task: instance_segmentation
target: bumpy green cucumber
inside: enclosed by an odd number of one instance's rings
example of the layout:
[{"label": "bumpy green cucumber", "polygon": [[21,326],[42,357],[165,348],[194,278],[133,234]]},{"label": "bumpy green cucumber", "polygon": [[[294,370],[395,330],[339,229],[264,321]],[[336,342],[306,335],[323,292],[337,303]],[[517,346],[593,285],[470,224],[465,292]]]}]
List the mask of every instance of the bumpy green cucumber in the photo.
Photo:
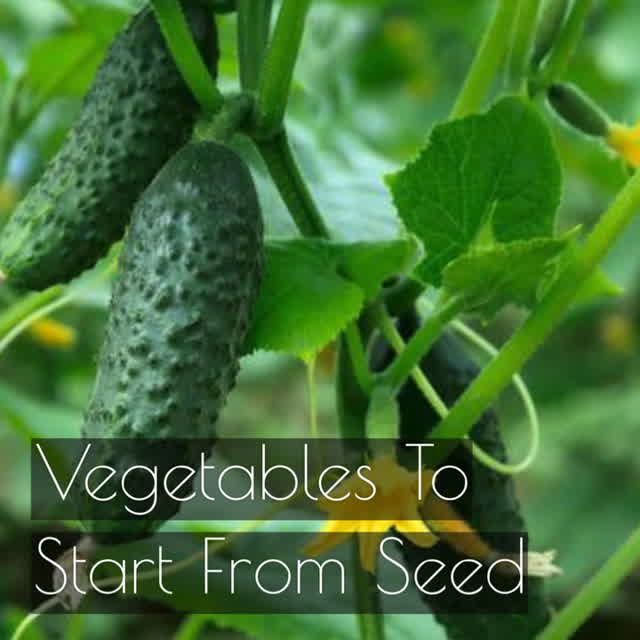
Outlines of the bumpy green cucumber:
[{"label": "bumpy green cucumber", "polygon": [[[166,438],[215,438],[214,423],[235,381],[243,345],[260,282],[263,262],[263,225],[257,195],[248,168],[233,151],[214,143],[189,144],[167,163],[136,205],[123,251],[93,393],[84,421],[83,437],[105,439],[100,442],[99,464],[108,464],[122,471],[136,464],[144,464],[146,445],[156,465]],[[111,524],[91,522],[96,516],[116,520],[123,518],[122,503],[101,504],[85,500],[79,511],[89,530],[108,529],[110,539],[125,531],[128,539],[151,533],[156,523],[139,520]],[[200,442],[194,455],[188,446],[179,448],[169,440],[165,451],[170,465],[198,463]],[[178,503],[162,496],[156,517],[167,520],[178,511]],[[145,439],[130,447],[110,438]]]},{"label": "bumpy green cucumber", "polygon": [[[437,603],[423,596],[425,603],[431,607],[440,623],[444,626],[450,640],[493,640],[506,637],[512,640],[532,640],[548,622],[549,613],[541,580],[528,578],[528,615],[506,613],[509,604],[504,596],[496,595],[495,611],[505,612],[498,615],[473,612],[474,598],[464,597],[458,602],[454,591],[448,592],[447,598],[440,596]],[[526,526],[521,514],[512,478],[495,472],[476,462],[461,448],[450,456],[447,462],[462,467],[471,479],[472,497],[468,502],[459,502],[454,505],[459,514],[480,533],[526,533]],[[421,367],[447,405],[451,406],[478,374],[478,369],[455,338],[445,334],[422,360]],[[428,437],[430,432],[439,423],[439,417],[414,383],[409,380],[399,394],[400,428],[402,440],[416,442]],[[500,461],[506,461],[506,452],[500,433],[496,413],[488,410],[474,426],[471,435],[476,443]],[[443,541],[426,551],[405,540],[405,562],[411,570],[428,557],[437,558],[451,566],[462,557]],[[399,328],[406,340],[418,328],[418,318],[411,312],[401,319]],[[392,353],[377,346],[375,367],[380,369],[389,362]],[[452,494],[456,492],[456,487],[449,487]],[[466,612],[456,614],[457,609]]]},{"label": "bumpy green cucumber", "polygon": [[[174,62],[151,9],[147,8],[135,16],[113,42],[84,102],[79,117],[56,156],[16,210],[0,236],[0,268],[11,284],[19,288],[39,289],[70,280],[97,262],[123,233],[136,200],[161,167],[189,139],[199,108]],[[212,16],[202,5],[184,2],[185,13],[201,53],[215,74],[218,58],[217,35]]]}]

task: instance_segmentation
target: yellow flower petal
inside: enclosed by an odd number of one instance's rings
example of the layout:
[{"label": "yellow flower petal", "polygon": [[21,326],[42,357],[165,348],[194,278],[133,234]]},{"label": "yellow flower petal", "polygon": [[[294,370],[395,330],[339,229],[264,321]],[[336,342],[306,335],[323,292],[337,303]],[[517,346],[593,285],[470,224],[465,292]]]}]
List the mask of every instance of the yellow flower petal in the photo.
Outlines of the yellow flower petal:
[{"label": "yellow flower petal", "polygon": [[76,342],[76,333],[74,329],[66,325],[50,319],[45,318],[36,322],[29,328],[29,332],[34,339],[45,346],[55,348],[69,348]]},{"label": "yellow flower petal", "polygon": [[369,572],[374,573],[380,541],[384,534],[394,527],[422,547],[432,546],[438,539],[426,526],[419,511],[418,486],[419,480],[423,481],[423,493],[428,496],[433,472],[411,472],[399,464],[393,455],[385,455],[371,461],[367,478],[375,485],[376,493],[368,500],[358,499],[356,495],[371,496],[371,486],[354,473],[334,489],[331,496],[338,497],[350,492],[350,497],[338,502],[325,499],[318,502],[319,508],[327,513],[328,519],[322,532],[303,548],[308,555],[319,555],[338,545],[354,533],[358,533],[359,554],[362,567]]},{"label": "yellow flower petal", "polygon": [[633,167],[640,167],[640,122],[635,127],[629,127],[618,124],[614,124],[610,127],[609,134],[606,140],[607,144],[613,149]]},{"label": "yellow flower petal", "polygon": [[420,517],[416,509],[416,516],[414,519],[398,520],[394,525],[396,530],[402,534],[419,547],[426,548],[433,546],[439,539],[432,533],[426,523]]},{"label": "yellow flower petal", "polygon": [[317,535],[308,543],[303,548],[303,554],[310,556],[317,556],[325,553],[336,546],[347,540],[354,532],[348,531],[337,531],[332,531],[322,532]]}]

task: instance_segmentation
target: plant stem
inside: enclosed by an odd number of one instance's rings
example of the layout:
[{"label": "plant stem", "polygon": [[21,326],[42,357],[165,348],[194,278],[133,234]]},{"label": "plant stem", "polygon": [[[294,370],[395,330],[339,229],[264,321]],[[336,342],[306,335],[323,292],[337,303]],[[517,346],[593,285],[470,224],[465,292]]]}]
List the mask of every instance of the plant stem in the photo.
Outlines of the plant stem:
[{"label": "plant stem", "polygon": [[[385,338],[394,350],[398,356],[406,350],[406,344],[388,313],[383,307],[377,306],[373,310],[377,325]],[[435,410],[441,419],[446,416],[448,412],[448,408],[424,374],[419,365],[412,369],[411,375],[417,387]]]},{"label": "plant stem", "polygon": [[[519,373],[513,376],[512,382],[521,398],[528,418],[530,435],[530,442],[527,452],[521,461],[513,464],[509,464],[498,461],[483,450],[472,440],[468,440],[473,456],[483,465],[505,475],[514,475],[526,471],[536,459],[539,451],[540,429],[540,423],[536,406],[526,385]],[[492,358],[498,356],[499,350],[469,327],[460,321],[454,320],[451,324],[452,329]]]},{"label": "plant stem", "polygon": [[509,85],[512,90],[522,93],[526,90],[527,78],[539,19],[541,0],[519,0],[519,7],[518,16],[512,45],[508,71]]},{"label": "plant stem", "polygon": [[349,324],[344,332],[345,339],[353,367],[355,377],[362,390],[366,393],[370,392],[372,385],[372,376],[368,365],[367,358],[359,328],[355,321]]},{"label": "plant stem", "polygon": [[640,171],[631,179],[596,225],[571,265],[565,269],[523,325],[504,346],[497,357],[485,368],[454,405],[449,414],[432,433],[433,438],[461,438],[467,435],[475,422],[508,384],[514,374],[520,370],[528,359],[551,332],[571,304],[582,285],[593,272],[616,240],[629,224],[640,207]]},{"label": "plant stem", "polygon": [[418,331],[412,337],[402,352],[384,373],[385,382],[395,389],[400,388],[411,374],[422,358],[442,332],[444,328],[461,310],[460,299],[452,298],[436,308]]},{"label": "plant stem", "polygon": [[640,528],[637,528],[627,540],[607,561],[591,579],[552,620],[537,638],[537,640],[564,640],[571,637],[588,618],[602,605],[619,584],[634,568],[640,561]]},{"label": "plant stem", "polygon": [[299,170],[289,143],[286,131],[283,129],[271,139],[256,139],[255,142],[265,162],[271,176],[279,192],[302,235],[313,237],[329,237],[329,233],[322,218],[319,213],[308,188]]},{"label": "plant stem", "polygon": [[268,41],[273,0],[238,0],[237,18],[238,36],[238,49],[239,67],[241,87],[246,91],[255,92],[259,84],[262,65]]},{"label": "plant stem", "polygon": [[[253,133],[254,140],[266,164],[272,178],[302,235],[328,238],[330,234],[315,204],[293,156],[283,124],[295,63],[298,53],[310,0],[284,0],[271,44],[267,53],[259,85],[257,117],[257,129]],[[368,397],[360,385],[367,386],[369,375],[358,326],[354,324],[344,332],[339,341],[337,377],[337,402],[340,428],[343,438],[364,437]],[[377,591],[371,582],[374,578],[361,567],[356,539],[353,548],[353,561],[358,563],[355,568],[356,580],[355,588],[361,636],[362,640],[384,640],[384,621]]]},{"label": "plant stem", "polygon": [[257,127],[261,136],[269,137],[280,130],[283,122],[293,77],[293,73],[303,35],[306,16],[312,0],[284,0],[282,4],[272,39],[265,58],[259,85],[257,108]]},{"label": "plant stem", "polygon": [[66,290],[63,286],[58,285],[39,293],[34,293],[20,299],[0,315],[0,339],[4,338],[14,327],[30,316],[35,312],[47,306],[51,303],[62,298]]},{"label": "plant stem", "polygon": [[344,333],[338,339],[335,389],[336,393],[336,405],[339,427],[342,438],[352,440],[365,438],[366,432],[366,418],[369,402],[369,398],[358,383]]},{"label": "plant stem", "polygon": [[[357,383],[352,360],[345,343],[344,332],[339,341],[336,381],[336,402],[338,410],[339,428],[350,458],[355,463],[362,463],[364,459],[364,452],[356,447],[357,439],[361,441],[366,437],[366,416],[369,402],[368,397]],[[375,585],[375,578],[362,568],[360,560],[358,536],[354,536],[351,549],[351,556],[355,578],[354,586],[361,640],[384,640],[384,619],[380,604],[379,593]]]},{"label": "plant stem", "polygon": [[213,79],[195,43],[179,2],[175,0],[152,0],[152,4],[162,31],[168,46],[185,81],[204,110],[209,113],[215,113],[222,107],[224,100]]},{"label": "plant stem", "polygon": [[354,536],[351,549],[351,554],[355,575],[356,600],[359,613],[358,620],[361,640],[384,640],[384,619],[380,605],[375,576],[364,570],[361,566],[358,537]]},{"label": "plant stem", "polygon": [[473,62],[450,115],[450,119],[457,119],[466,116],[479,110],[495,78],[497,71],[505,56],[509,46],[511,30],[516,19],[518,4],[515,0],[497,0],[498,2],[494,16],[485,33],[480,44]]},{"label": "plant stem", "polygon": [[593,0],[575,0],[564,27],[540,72],[531,82],[530,93],[535,94],[543,92],[564,74],[571,58],[583,33],[586,20],[593,4]]},{"label": "plant stem", "polygon": [[253,98],[248,94],[243,93],[227,97],[224,104],[220,111],[211,118],[202,120],[198,123],[194,132],[194,138],[201,140],[213,140],[225,143],[229,140],[240,130],[242,130],[247,121],[250,119],[253,108]]},{"label": "plant stem", "polygon": [[532,68],[537,68],[547,55],[554,45],[558,35],[563,28],[570,4],[572,0],[547,0],[542,12],[539,25],[536,36],[532,58]]},{"label": "plant stem", "polygon": [[15,79],[9,79],[6,85],[4,98],[0,106],[0,181],[4,180],[8,171],[9,158],[11,153],[13,142],[11,132],[13,125],[15,106],[18,95],[19,82]]}]

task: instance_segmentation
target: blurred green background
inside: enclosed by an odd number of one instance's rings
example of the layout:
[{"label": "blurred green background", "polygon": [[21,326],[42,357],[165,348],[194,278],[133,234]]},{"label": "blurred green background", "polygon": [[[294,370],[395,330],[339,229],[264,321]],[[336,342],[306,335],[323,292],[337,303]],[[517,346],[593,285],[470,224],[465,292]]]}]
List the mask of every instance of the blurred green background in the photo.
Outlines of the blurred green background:
[{"label": "blurred green background", "polygon": [[[289,119],[296,150],[321,208],[337,238],[356,239],[394,236],[397,226],[381,177],[409,159],[424,143],[432,126],[447,115],[494,4],[489,0],[315,0],[297,72]],[[564,575],[548,583],[555,604],[560,607],[613,551],[640,520],[640,339],[639,224],[632,226],[606,261],[606,273],[625,290],[622,296],[573,311],[524,372],[542,414],[542,448],[534,467],[518,479],[535,549],[556,548]],[[0,15],[0,112],[15,143],[6,158],[0,145],[0,226],[58,147],[112,35],[137,3],[126,0],[57,1],[53,0],[1,0]],[[28,437],[76,435],[92,383],[106,312],[109,285],[93,283],[74,305],[55,314],[73,333],[26,332],[0,357],[0,637],[6,637],[22,613],[15,608],[16,586],[24,569],[10,562],[12,545],[28,532]],[[599,0],[567,76],[595,99],[616,119],[631,123],[640,117],[640,3],[636,0]],[[259,354],[244,360],[239,386],[233,394],[219,429],[226,434],[305,435],[307,417],[305,371],[301,363],[272,354]],[[627,177],[624,167],[597,141],[580,136],[559,122],[541,101],[552,125],[565,170],[565,187],[561,215],[562,226],[591,225]],[[149,638],[170,638],[180,622],[178,614],[148,617],[118,616],[47,620],[27,638],[120,638],[144,630]],[[640,638],[640,569],[578,636],[596,639],[604,630],[613,638]],[[209,626],[201,637],[231,638],[244,631],[255,637],[354,638],[352,622],[314,626],[299,620],[282,623],[218,621],[238,632]],[[240,140],[237,145],[253,162],[270,235],[291,235],[296,232],[249,146]],[[334,354],[330,348],[318,360],[320,425],[324,434],[336,434],[332,384]],[[514,457],[520,457],[526,445],[526,427],[517,398],[509,391],[500,403],[504,431]],[[236,89],[235,18],[230,15],[219,18],[223,50],[221,81],[226,90]],[[499,345],[522,318],[518,312],[506,310],[490,326],[477,328]],[[441,638],[426,615],[398,628],[397,637]],[[0,306],[10,305],[16,294],[0,286]],[[63,5],[81,6],[87,10],[73,20]]]}]

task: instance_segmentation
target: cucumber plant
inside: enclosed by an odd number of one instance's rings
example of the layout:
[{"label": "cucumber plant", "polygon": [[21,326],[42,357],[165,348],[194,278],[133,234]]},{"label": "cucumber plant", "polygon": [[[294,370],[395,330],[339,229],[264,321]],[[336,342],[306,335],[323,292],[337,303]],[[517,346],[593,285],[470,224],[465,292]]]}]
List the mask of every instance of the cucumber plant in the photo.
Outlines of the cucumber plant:
[{"label": "cucumber plant", "polygon": [[[577,300],[603,295],[611,289],[598,267],[640,209],[640,175],[632,175],[589,233],[574,228],[560,234],[556,219],[562,191],[562,168],[548,120],[557,116],[583,133],[601,138],[633,168],[639,165],[638,131],[616,123],[563,77],[589,14],[590,2],[549,1],[542,12],[539,0],[500,0],[448,119],[434,126],[423,149],[402,168],[385,177],[402,231],[384,241],[341,242],[336,223],[317,205],[290,145],[286,120],[288,103],[311,0],[283,0],[272,29],[273,2],[264,0],[213,3],[197,0],[152,0],[160,30],[147,9],[136,19],[152,23],[155,46],[181,95],[168,116],[155,110],[152,124],[171,141],[147,141],[149,154],[132,144],[127,162],[135,168],[124,203],[121,184],[105,172],[103,197],[117,202],[118,222],[90,197],[87,205],[61,168],[49,170],[9,223],[0,252],[0,264],[15,285],[40,286],[70,278],[94,262],[123,231],[137,195],[151,182],[135,207],[124,248],[96,383],[84,426],[84,436],[105,438],[104,460],[114,461],[107,438],[121,436],[159,440],[180,435],[186,419],[202,437],[213,438],[215,420],[234,381],[241,354],[258,348],[286,352],[310,363],[330,341],[339,344],[335,385],[339,432],[345,439],[371,437],[372,407],[386,397],[385,416],[399,416],[388,435],[403,438],[469,438],[478,509],[460,513],[478,533],[525,529],[493,403]],[[530,579],[530,608],[525,615],[458,614],[454,595],[446,611],[434,611],[450,638],[474,640],[507,637],[519,640],[567,638],[604,600],[640,557],[637,532],[559,616],[551,617],[542,579]],[[212,34],[189,33],[179,19],[181,6],[187,13],[237,9],[240,94],[221,95],[214,82],[215,68],[203,63]],[[302,237],[266,240],[264,280],[261,286],[262,220],[253,184],[244,163],[223,144],[237,138],[253,143]],[[486,367],[478,371],[447,333],[448,326],[464,313],[489,322],[507,305],[520,306],[527,318]],[[362,640],[383,640],[386,620],[376,599],[371,572],[361,567],[355,584]],[[138,529],[121,522],[116,533],[136,538],[153,531],[159,522],[141,522]],[[204,118],[196,136],[215,139],[182,148],[198,110]],[[81,513],[90,532],[108,542],[114,531],[98,531],[90,511]],[[58,194],[73,228],[60,227],[53,194]],[[132,112],[136,134],[153,134],[145,118]],[[411,568],[424,557],[421,547],[410,547],[404,558]],[[121,35],[110,56],[124,47],[137,51],[138,43]],[[432,300],[431,310],[419,319],[414,312],[417,300]],[[94,147],[87,146],[79,157],[63,146],[75,168]],[[393,346],[376,359],[381,334]],[[442,540],[435,553],[460,555]],[[90,123],[97,145],[108,133]],[[34,228],[27,211],[49,222]],[[505,64],[509,69],[507,86],[497,81]],[[90,247],[80,241],[91,228]],[[159,46],[160,32],[169,46]]]}]

